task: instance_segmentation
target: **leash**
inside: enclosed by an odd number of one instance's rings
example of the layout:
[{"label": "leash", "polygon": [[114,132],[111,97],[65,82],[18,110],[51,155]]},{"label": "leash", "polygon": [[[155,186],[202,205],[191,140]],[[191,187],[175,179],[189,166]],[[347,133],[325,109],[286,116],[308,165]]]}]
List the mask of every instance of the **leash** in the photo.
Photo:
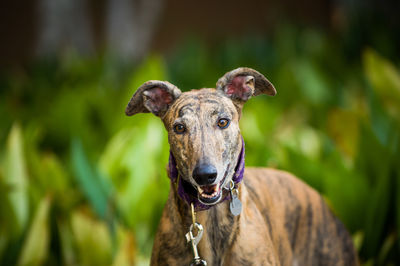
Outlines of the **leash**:
[{"label": "leash", "polygon": [[[190,243],[191,245],[194,258],[191,264],[191,265],[196,266],[207,266],[207,262],[206,261],[201,259],[198,253],[197,246],[202,237],[203,233],[203,228],[201,224],[196,222],[196,214],[195,212],[193,202],[191,205],[192,221],[192,223],[189,229],[189,232],[185,235],[186,237],[187,243]],[[197,228],[197,234],[195,237],[193,234],[193,229]]]},{"label": "leash", "polygon": [[[207,266],[207,262],[200,258],[197,248],[197,246],[203,235],[204,230],[202,225],[196,221],[196,210],[200,211],[209,209],[213,205],[206,205],[200,202],[197,197],[187,192],[184,187],[187,182],[180,178],[176,165],[176,161],[171,151],[170,153],[168,168],[168,175],[172,183],[177,186],[178,195],[191,207],[192,224],[190,225],[189,232],[185,234],[187,243],[190,243],[194,257],[191,266]],[[238,184],[242,181],[244,173],[245,161],[244,159],[245,155],[245,145],[242,137],[242,145],[237,164],[235,168],[235,172],[229,184],[229,193],[220,203],[230,198],[230,210],[233,215],[236,216],[240,214],[242,209],[242,204],[239,198]],[[187,188],[191,188],[195,190],[190,184],[186,184]],[[195,237],[192,231],[197,230],[197,234]]]}]

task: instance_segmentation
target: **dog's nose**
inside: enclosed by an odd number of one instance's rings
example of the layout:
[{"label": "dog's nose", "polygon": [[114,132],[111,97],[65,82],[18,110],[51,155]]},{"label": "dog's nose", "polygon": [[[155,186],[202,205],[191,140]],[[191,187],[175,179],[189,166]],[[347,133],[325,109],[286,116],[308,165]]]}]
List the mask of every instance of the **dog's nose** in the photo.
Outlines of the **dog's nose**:
[{"label": "dog's nose", "polygon": [[213,165],[207,164],[201,164],[197,166],[196,166],[193,172],[193,177],[199,186],[200,185],[207,185],[212,184],[215,180],[217,176],[217,170]]}]

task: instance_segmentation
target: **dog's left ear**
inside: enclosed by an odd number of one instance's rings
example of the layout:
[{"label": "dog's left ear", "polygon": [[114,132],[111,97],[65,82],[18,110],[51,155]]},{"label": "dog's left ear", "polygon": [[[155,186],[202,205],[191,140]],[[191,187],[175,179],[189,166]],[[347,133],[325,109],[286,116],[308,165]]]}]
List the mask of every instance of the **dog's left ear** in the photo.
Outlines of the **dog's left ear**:
[{"label": "dog's left ear", "polygon": [[126,115],[131,116],[138,113],[146,113],[150,112],[162,118],[165,114],[174,101],[181,95],[181,91],[177,87],[170,83],[166,81],[151,80],[145,83],[139,87],[132,97],[127,106],[125,110]]},{"label": "dog's left ear", "polygon": [[276,95],[276,90],[270,81],[257,71],[253,69],[249,68],[241,67],[243,68],[238,68],[226,73],[224,76],[219,79],[216,85],[216,89],[221,91],[227,96],[233,100],[243,103],[253,96],[256,96],[260,94],[266,94],[272,96]]}]

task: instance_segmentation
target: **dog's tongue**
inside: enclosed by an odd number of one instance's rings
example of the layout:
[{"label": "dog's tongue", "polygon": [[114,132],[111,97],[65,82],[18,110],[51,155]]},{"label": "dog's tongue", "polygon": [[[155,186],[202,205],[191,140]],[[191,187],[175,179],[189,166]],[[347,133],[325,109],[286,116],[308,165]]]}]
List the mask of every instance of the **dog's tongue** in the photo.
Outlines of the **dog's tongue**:
[{"label": "dog's tongue", "polygon": [[205,193],[209,194],[213,193],[216,189],[217,185],[212,185],[214,186],[203,186],[202,188]]}]

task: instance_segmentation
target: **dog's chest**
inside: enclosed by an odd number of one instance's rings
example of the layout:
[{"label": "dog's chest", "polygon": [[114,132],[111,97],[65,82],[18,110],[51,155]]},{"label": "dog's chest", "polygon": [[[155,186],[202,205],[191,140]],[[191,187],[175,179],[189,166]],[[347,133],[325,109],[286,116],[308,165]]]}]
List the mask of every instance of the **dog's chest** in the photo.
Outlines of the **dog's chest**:
[{"label": "dog's chest", "polygon": [[209,265],[223,265],[224,255],[228,253],[237,232],[238,219],[229,212],[229,202],[225,202],[205,212],[199,212],[197,216],[199,222],[203,225],[204,229],[203,237],[198,246],[201,258],[205,259]]}]

